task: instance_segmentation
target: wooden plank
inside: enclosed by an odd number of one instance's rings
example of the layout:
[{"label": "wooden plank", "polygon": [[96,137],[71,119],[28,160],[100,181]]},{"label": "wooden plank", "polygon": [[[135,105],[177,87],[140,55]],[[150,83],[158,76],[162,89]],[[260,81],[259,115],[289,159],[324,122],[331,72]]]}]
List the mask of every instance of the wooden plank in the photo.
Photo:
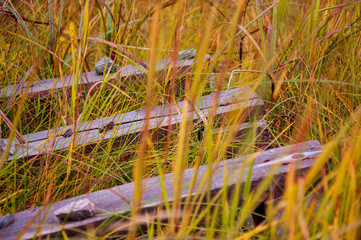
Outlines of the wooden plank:
[{"label": "wooden plank", "polygon": [[[78,124],[76,128],[76,134],[74,141],[76,146],[96,144],[103,142],[103,143],[115,138],[119,140],[130,135],[137,136],[141,131],[143,127],[145,119],[145,109],[141,110],[99,119]],[[190,110],[187,114],[188,120],[195,120],[200,118],[199,113],[207,117],[212,110],[216,108],[215,114],[220,118],[224,117],[231,119],[233,115],[237,115],[242,110],[244,116],[255,114],[264,111],[264,104],[258,97],[257,93],[253,93],[249,87],[244,87],[221,92],[218,99],[215,99],[215,94],[213,94],[201,97],[197,104],[198,113]],[[17,145],[15,155],[7,157],[9,162],[15,159],[28,158],[43,154],[47,151],[57,151],[68,148],[72,140],[71,136],[67,138],[59,134],[70,128],[74,127],[70,125],[64,127],[22,136],[26,140],[26,145]],[[154,130],[164,128],[171,122],[174,128],[182,121],[182,115],[181,110],[186,102],[182,101],[177,103],[177,107],[173,107],[171,119],[169,116],[170,106],[166,105],[154,107],[151,111],[151,115],[149,121],[149,129]],[[113,121],[115,127],[110,131],[101,133],[99,130],[105,125]],[[85,152],[93,150],[90,145]],[[115,142],[114,144],[120,144]]]},{"label": "wooden plank", "polygon": [[[63,77],[63,79],[59,78],[54,78],[37,81],[33,82],[29,89],[29,97],[46,97],[50,92],[54,92],[66,90],[72,87],[74,80],[72,75]],[[141,67],[133,65],[127,65],[120,68],[118,72],[109,75],[108,79],[112,79],[117,78],[117,81],[121,81],[128,78],[131,79],[138,79],[145,76],[147,72],[147,70]],[[93,85],[105,79],[105,77],[96,73],[95,71],[83,73],[81,77],[78,81],[78,87],[81,89],[88,89]],[[177,75],[178,77],[187,73],[190,73],[191,68],[195,62],[194,58],[182,59],[184,60],[179,59],[176,66],[177,70]],[[24,93],[26,87],[26,83],[17,91],[15,91],[17,85],[10,85],[4,88],[0,89],[0,97],[7,97],[16,96]],[[163,59],[159,61],[155,71],[159,74],[164,74],[165,71],[167,71],[171,63],[171,58]],[[207,54],[205,55],[204,62],[208,61],[212,58]]]},{"label": "wooden plank", "polygon": [[[10,239],[14,239],[23,228],[28,227],[20,239],[32,239],[36,237],[49,235],[54,236],[59,233],[62,229],[69,234],[74,233],[73,229],[85,229],[89,226],[92,230],[96,226],[103,222],[119,221],[131,211],[133,198],[134,188],[133,183],[127,184],[65,200],[42,207],[27,210],[14,214],[14,222],[8,226],[0,230],[0,238],[5,240]],[[322,151],[322,147],[317,140],[308,142],[282,147],[232,159],[213,164],[185,170],[184,175],[183,187],[181,195],[183,200],[189,196],[194,197],[209,191],[212,197],[224,189],[225,185],[229,192],[227,193],[232,194],[232,189],[237,185],[241,185],[247,181],[249,169],[245,164],[246,160],[254,158],[252,170],[252,190],[256,189],[261,180],[270,174],[271,170],[278,182],[283,182],[291,162],[296,162],[295,166],[298,171],[304,172],[312,166],[316,158]],[[143,180],[144,192],[141,204],[145,211],[151,211],[163,204],[166,196],[170,204],[174,199],[173,178],[173,173],[165,175],[164,182],[158,177]],[[54,215],[54,211],[72,202],[86,198],[96,205],[96,215],[87,219],[78,221],[70,221],[66,223],[60,223]],[[195,187],[190,190],[190,186],[193,179],[195,179]],[[242,200],[241,195],[239,199],[241,205]],[[212,172],[212,176],[207,175]]]}]

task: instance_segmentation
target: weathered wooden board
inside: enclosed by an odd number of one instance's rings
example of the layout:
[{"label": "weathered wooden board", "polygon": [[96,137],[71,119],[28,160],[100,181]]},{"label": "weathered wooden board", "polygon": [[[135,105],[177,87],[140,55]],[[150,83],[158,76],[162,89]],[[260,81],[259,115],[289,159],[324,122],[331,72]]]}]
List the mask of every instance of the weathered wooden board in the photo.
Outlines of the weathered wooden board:
[{"label": "weathered wooden board", "polygon": [[[38,96],[43,97],[47,96],[50,92],[54,92],[66,90],[72,87],[75,82],[72,75],[63,77],[63,79],[59,78],[54,78],[33,82],[29,89],[29,97],[33,97]],[[116,73],[109,75],[108,79],[112,79],[116,78],[118,82],[119,81],[123,81],[125,79],[137,79],[143,76],[147,73],[147,70],[141,67],[132,65],[127,65],[120,68],[120,70]],[[104,80],[104,76],[98,74],[94,71],[90,72],[83,73],[81,77],[78,81],[78,88],[82,89],[86,89],[90,88],[94,84]],[[177,76],[180,76],[190,72],[191,68],[195,62],[194,58],[189,58],[185,59],[179,59],[176,66],[177,70]],[[26,87],[26,83],[16,91],[17,85],[10,85],[4,88],[0,89],[0,97],[7,97],[16,96],[24,93]],[[171,65],[171,58],[166,59],[159,60],[156,70],[157,74],[161,74],[168,70]],[[208,61],[212,58],[207,54],[205,55],[204,62]]]},{"label": "weathered wooden board", "polygon": [[[119,221],[131,211],[132,207],[134,188],[133,183],[127,184],[65,200],[51,204],[47,206],[27,210],[14,214],[15,218],[12,224],[0,230],[0,238],[5,240],[10,239],[14,239],[18,235],[20,231],[27,227],[26,231],[21,235],[20,239],[32,239],[36,236],[56,235],[63,229],[66,233],[72,234],[74,229],[86,229],[87,227],[93,228],[106,220]],[[272,172],[277,182],[283,182],[284,176],[289,169],[288,165],[292,162],[296,162],[295,166],[298,171],[305,171],[313,165],[315,159],[322,151],[322,147],[317,140],[283,147],[223,161],[209,165],[202,166],[197,169],[187,169],[184,173],[184,178],[182,192],[181,196],[183,200],[188,196],[198,196],[208,190],[213,197],[226,186],[230,195],[235,185],[246,183],[249,170],[249,167],[245,165],[246,160],[254,158],[252,170],[252,189],[256,188],[259,182]],[[165,196],[170,204],[174,199],[173,173],[165,175],[164,182],[158,177],[143,180],[144,192],[142,202],[143,211],[152,211],[165,202]],[[74,201],[88,198],[97,207],[97,215],[84,220],[76,221],[70,221],[64,224],[59,222],[54,215],[54,211]],[[195,183],[194,188],[190,189],[192,179],[195,179]],[[243,201],[240,195],[240,203]],[[211,171],[212,175],[208,175]]]},{"label": "weathered wooden board", "polygon": [[[245,118],[257,114],[263,114],[264,109],[264,105],[263,101],[259,99],[257,94],[247,87],[244,87],[221,92],[218,99],[215,99],[215,94],[213,94],[201,97],[196,106],[197,111],[192,111],[191,107],[187,115],[187,120],[193,120],[200,119],[199,113],[206,117],[215,109],[215,115],[222,119],[227,118],[230,122],[233,117],[241,117]],[[80,123],[76,127],[74,139],[75,146],[96,144],[109,141],[111,139],[120,139],[130,135],[137,136],[141,132],[145,122],[146,109],[127,113]],[[15,159],[27,158],[50,152],[68,148],[72,142],[72,137],[65,137],[60,135],[67,129],[72,129],[72,125],[26,135],[22,137],[26,140],[26,145],[17,145],[15,156],[9,156],[8,161]],[[165,128],[170,124],[175,128],[183,119],[182,111],[185,101],[177,102],[177,106],[173,106],[170,118],[170,105],[165,105],[154,107],[151,111],[149,122],[149,128],[153,130]],[[102,132],[98,131],[110,122],[114,122],[114,129]],[[91,151],[91,147],[87,150]]]}]

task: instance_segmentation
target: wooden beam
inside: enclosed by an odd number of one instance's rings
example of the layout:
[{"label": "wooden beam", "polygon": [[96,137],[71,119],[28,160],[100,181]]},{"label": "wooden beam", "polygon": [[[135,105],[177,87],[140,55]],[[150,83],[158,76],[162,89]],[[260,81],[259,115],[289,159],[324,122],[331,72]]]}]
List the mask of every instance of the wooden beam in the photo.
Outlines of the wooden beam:
[{"label": "wooden beam", "polygon": [[[75,136],[67,137],[61,136],[65,131],[74,127],[70,125],[67,126],[31,134],[22,135],[27,144],[21,145],[17,144],[15,154],[8,157],[8,161],[15,159],[29,158],[44,154],[47,152],[55,152],[69,147],[73,137],[75,146],[82,146],[87,145],[85,152],[92,152],[92,146],[101,143],[105,143],[115,138],[113,145],[118,146],[124,139],[137,137],[142,130],[145,122],[145,115],[146,109],[131,112],[80,123],[76,127]],[[194,111],[187,112],[187,119],[190,121],[202,118],[200,115],[208,117],[210,113],[214,112],[218,119],[225,119],[236,122],[243,118],[243,121],[257,114],[262,115],[264,111],[264,105],[263,101],[259,99],[256,93],[252,94],[252,90],[248,86],[221,92],[218,99],[215,99],[216,94],[213,94],[201,97],[197,104],[193,109],[198,109]],[[150,130],[167,129],[168,124],[172,124],[173,129],[183,120],[182,109],[186,101],[177,102],[177,107],[172,108],[171,119],[169,115],[170,108],[169,104],[155,107],[151,111],[151,115],[149,121],[149,126]],[[98,131],[111,122],[114,122],[113,129],[105,132]]]},{"label": "wooden beam", "polygon": [[[5,240],[14,239],[18,236],[22,239],[32,239],[40,236],[44,237],[48,235],[53,236],[59,234],[62,230],[69,234],[75,233],[80,229],[84,230],[88,228],[92,229],[105,221],[108,223],[122,221],[122,217],[127,216],[132,209],[134,187],[133,183],[127,184],[65,200],[42,207],[27,210],[14,214],[14,222],[0,230],[0,238]],[[246,165],[246,160],[253,159],[252,175],[251,180],[252,181],[251,190],[255,190],[260,182],[272,172],[273,178],[282,183],[289,168],[290,163],[295,162],[295,167],[297,171],[307,171],[314,163],[315,159],[322,151],[322,147],[317,140],[288,146],[256,153],[254,154],[218,162],[213,164],[185,170],[182,192],[181,196],[183,200],[188,197],[200,197],[201,194],[208,192],[214,197],[226,188],[230,195],[235,186],[242,186],[247,180],[250,165]],[[143,180],[144,191],[142,202],[142,206],[145,212],[157,209],[160,205],[164,205],[165,199],[171,204],[174,199],[174,192],[173,173],[164,175],[164,181],[159,177],[155,177]],[[54,215],[54,212],[70,203],[82,199],[88,199],[96,206],[96,215],[83,220],[60,223]],[[195,180],[195,186],[191,188],[192,180]],[[206,201],[207,198],[203,198],[196,201]],[[243,199],[239,195],[239,202],[241,203]],[[19,236],[20,231],[24,230],[23,234]]]},{"label": "wooden beam", "polygon": [[[60,92],[70,89],[75,82],[72,75],[70,75],[63,78],[52,78],[33,82],[29,89],[29,97],[45,97],[52,92]],[[127,65],[120,68],[118,72],[109,75],[106,79],[117,79],[118,82],[126,79],[138,79],[145,76],[147,74],[147,70],[135,65]],[[105,79],[105,76],[97,74],[95,71],[83,73],[81,77],[78,81],[78,87],[81,89],[89,89],[93,85]],[[180,76],[189,73],[194,63],[194,58],[188,58],[186,59],[179,59],[176,66],[177,70],[177,76]],[[16,91],[17,85],[10,85],[4,88],[0,89],[0,97],[6,97],[17,96],[23,94],[26,88],[26,83]],[[160,75],[165,73],[171,65],[171,58],[160,60],[156,68],[156,72]],[[210,55],[206,54],[204,62],[210,61],[211,59]]]}]

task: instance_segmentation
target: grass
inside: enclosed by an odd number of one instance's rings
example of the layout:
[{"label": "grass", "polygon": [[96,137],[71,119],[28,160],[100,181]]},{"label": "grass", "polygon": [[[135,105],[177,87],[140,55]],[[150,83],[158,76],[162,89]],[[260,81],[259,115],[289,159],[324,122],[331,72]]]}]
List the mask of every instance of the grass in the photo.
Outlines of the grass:
[{"label": "grass", "polygon": [[[200,203],[187,201],[184,218],[178,222],[173,219],[166,224],[158,222],[150,217],[147,234],[150,238],[241,239],[359,239],[361,222],[360,161],[361,82],[360,1],[268,1],[145,1],[140,4],[136,1],[45,1],[0,1],[0,78],[2,87],[18,83],[32,65],[36,67],[26,82],[73,74],[77,79],[83,71],[91,71],[94,63],[104,55],[115,57],[119,66],[136,63],[122,48],[148,64],[148,76],[134,84],[127,80],[113,83],[114,87],[106,88],[109,79],[105,78],[99,90],[88,95],[82,94],[76,83],[69,92],[52,92],[48,98],[29,101],[25,93],[14,99],[8,110],[4,111],[8,98],[1,101],[1,107],[15,127],[10,129],[1,121],[2,138],[13,138],[15,131],[26,134],[154,106],[188,98],[192,103],[207,91],[207,76],[215,68],[218,89],[232,88],[247,85],[252,87],[266,103],[266,118],[272,138],[271,147],[275,147],[315,139],[325,146],[324,154],[318,158],[313,168],[303,177],[288,176],[284,197],[278,202],[269,201],[267,208],[268,222],[255,227],[244,227],[247,215],[272,180],[268,178],[256,192],[237,192],[248,196],[242,208],[223,193],[204,208],[200,208]],[[23,162],[4,163],[10,146],[2,153],[0,168],[0,215],[25,209],[134,181],[137,187],[134,203],[138,207],[142,192],[141,179],[173,172],[178,182],[182,181],[182,171],[187,168],[218,161],[223,157],[229,137],[217,142],[207,131],[198,142],[200,123],[194,125],[183,121],[172,138],[163,139],[163,144],[152,141],[152,132],[145,131],[139,143],[121,146],[114,152],[109,152],[109,146],[96,145],[101,151],[86,155],[73,144],[66,152],[50,154]],[[197,48],[197,62],[193,68],[189,86],[183,96],[175,98],[173,89],[175,72],[169,72],[162,80],[155,77],[155,65],[158,59],[170,57],[187,48]],[[134,227],[139,219],[139,209],[135,208],[129,221],[132,230],[128,236],[129,240],[141,234]],[[180,202],[176,200],[173,208],[166,208],[165,218],[175,214]],[[101,41],[90,41],[91,37],[106,40],[123,47],[117,49]],[[214,58],[209,65],[204,65],[201,60],[207,52]],[[251,139],[247,150],[253,149],[255,139]],[[210,127],[215,119],[210,118],[208,122]],[[119,91],[120,86],[128,96]],[[89,229],[88,238],[93,233]]]}]

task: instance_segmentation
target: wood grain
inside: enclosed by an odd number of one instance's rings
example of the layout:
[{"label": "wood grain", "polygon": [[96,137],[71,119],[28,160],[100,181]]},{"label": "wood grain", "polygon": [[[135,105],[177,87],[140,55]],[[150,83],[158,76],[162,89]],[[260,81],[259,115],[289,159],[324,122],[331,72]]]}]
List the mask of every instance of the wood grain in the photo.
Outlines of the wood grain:
[{"label": "wood grain", "polygon": [[[145,120],[145,109],[112,116],[81,123],[76,126],[76,134],[74,137],[75,146],[79,146],[88,145],[84,152],[90,152],[93,145],[106,142],[111,139],[115,140],[113,144],[119,146],[121,140],[130,135],[134,137],[138,136],[144,126]],[[206,118],[213,110],[219,121],[224,120],[237,122],[240,119],[245,119],[257,114],[262,115],[264,109],[264,105],[263,101],[259,99],[257,93],[253,93],[249,87],[244,87],[221,92],[218,99],[215,99],[216,94],[213,94],[201,97],[196,107]],[[63,127],[39,132],[22,136],[27,143],[23,145],[17,145],[16,150],[16,155],[8,157],[8,160],[28,158],[43,154],[47,152],[55,152],[69,147],[72,141],[72,137],[65,138],[59,134],[70,128],[74,127],[70,125]],[[177,108],[173,107],[171,119],[169,116],[170,107],[168,104],[152,108],[149,123],[149,130],[166,129],[170,123],[174,130],[183,119],[181,112],[185,101],[177,102]],[[113,120],[115,125],[111,131],[100,133],[99,129]],[[197,112],[191,111],[187,113],[187,121],[193,121],[200,118]]]}]

